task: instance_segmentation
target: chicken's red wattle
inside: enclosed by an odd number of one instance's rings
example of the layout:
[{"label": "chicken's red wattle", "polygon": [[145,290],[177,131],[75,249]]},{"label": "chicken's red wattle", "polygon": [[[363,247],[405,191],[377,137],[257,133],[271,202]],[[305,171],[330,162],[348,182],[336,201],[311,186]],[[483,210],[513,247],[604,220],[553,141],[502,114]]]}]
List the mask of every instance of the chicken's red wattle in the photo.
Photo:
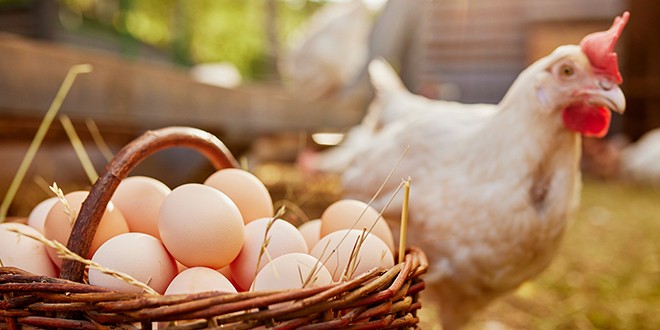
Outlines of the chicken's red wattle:
[{"label": "chicken's red wattle", "polygon": [[611,113],[607,108],[600,106],[593,106],[586,104],[574,104],[563,109],[562,118],[567,128],[588,137],[595,137],[602,138],[607,134],[610,126],[611,118]]}]

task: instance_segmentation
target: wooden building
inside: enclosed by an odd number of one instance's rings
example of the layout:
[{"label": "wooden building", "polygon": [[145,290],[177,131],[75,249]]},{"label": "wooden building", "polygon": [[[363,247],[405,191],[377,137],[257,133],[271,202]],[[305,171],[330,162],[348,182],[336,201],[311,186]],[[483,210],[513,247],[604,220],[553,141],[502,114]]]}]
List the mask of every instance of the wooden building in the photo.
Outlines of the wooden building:
[{"label": "wooden building", "polygon": [[623,88],[627,98],[628,108],[624,117],[624,130],[634,141],[649,130],[660,127],[660,2],[653,0],[629,0],[629,6],[631,13],[631,18],[627,28],[625,43],[626,51],[623,61],[624,77]]}]

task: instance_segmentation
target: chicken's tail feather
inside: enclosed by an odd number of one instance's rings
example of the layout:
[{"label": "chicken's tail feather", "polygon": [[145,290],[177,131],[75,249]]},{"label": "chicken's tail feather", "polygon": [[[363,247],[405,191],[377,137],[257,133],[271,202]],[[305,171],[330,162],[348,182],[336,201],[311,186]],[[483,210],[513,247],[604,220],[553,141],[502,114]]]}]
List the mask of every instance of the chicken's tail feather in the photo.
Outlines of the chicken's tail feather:
[{"label": "chicken's tail feather", "polygon": [[377,93],[386,93],[391,91],[407,89],[406,88],[401,79],[395,70],[386,60],[381,57],[377,57],[370,62],[368,68],[372,84],[376,90]]}]

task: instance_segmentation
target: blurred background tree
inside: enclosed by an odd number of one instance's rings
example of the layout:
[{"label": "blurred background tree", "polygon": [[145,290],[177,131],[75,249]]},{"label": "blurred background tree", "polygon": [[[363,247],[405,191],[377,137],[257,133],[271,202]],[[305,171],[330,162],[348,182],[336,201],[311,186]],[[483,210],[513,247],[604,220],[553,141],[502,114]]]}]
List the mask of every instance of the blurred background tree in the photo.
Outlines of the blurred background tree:
[{"label": "blurred background tree", "polygon": [[182,66],[191,66],[196,64],[218,62],[229,62],[235,65],[246,80],[280,79],[277,67],[277,57],[289,34],[327,2],[322,0],[116,0],[61,0],[59,14],[63,27],[70,30],[105,29],[121,35],[122,53],[129,58],[137,56],[139,43],[144,43],[170,52],[173,63]]}]

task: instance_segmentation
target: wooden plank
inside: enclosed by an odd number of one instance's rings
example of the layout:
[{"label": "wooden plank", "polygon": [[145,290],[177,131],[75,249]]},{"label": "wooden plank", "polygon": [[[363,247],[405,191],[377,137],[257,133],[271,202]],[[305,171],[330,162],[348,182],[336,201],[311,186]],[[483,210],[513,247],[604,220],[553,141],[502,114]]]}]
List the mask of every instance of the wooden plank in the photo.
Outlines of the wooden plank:
[{"label": "wooden plank", "polygon": [[624,125],[625,132],[635,141],[648,131],[660,127],[660,66],[658,61],[660,50],[660,21],[657,17],[660,13],[660,2],[643,0],[629,0],[631,18],[622,35],[623,42],[626,46],[626,53],[620,59],[624,81],[622,87],[626,96],[627,104]]},{"label": "wooden plank", "polygon": [[233,89],[222,88],[196,82],[185,70],[143,61],[128,61],[109,54],[82,50],[28,39],[6,34],[0,35],[0,115],[42,116],[52,101],[68,69],[74,64],[89,63],[94,67],[93,72],[78,77],[60,110],[75,120],[82,120],[89,117],[100,123],[107,122],[134,127],[140,131],[175,125],[186,125],[205,129],[224,138],[225,143],[246,143],[260,135],[286,131],[314,130],[320,128],[345,129],[359,122],[367,102],[366,92],[356,91],[347,95],[316,102],[307,102],[291,91],[277,85],[248,85]]},{"label": "wooden plank", "polygon": [[[611,25],[612,18],[607,20],[591,21],[577,21],[569,23],[564,21],[554,22],[542,22],[530,25],[526,33],[526,42],[527,46],[526,53],[526,64],[528,65],[539,59],[548,55],[558,47],[562,45],[571,44],[579,44],[583,37],[593,32],[607,30]],[[622,46],[618,43],[616,51],[621,52]]]}]

